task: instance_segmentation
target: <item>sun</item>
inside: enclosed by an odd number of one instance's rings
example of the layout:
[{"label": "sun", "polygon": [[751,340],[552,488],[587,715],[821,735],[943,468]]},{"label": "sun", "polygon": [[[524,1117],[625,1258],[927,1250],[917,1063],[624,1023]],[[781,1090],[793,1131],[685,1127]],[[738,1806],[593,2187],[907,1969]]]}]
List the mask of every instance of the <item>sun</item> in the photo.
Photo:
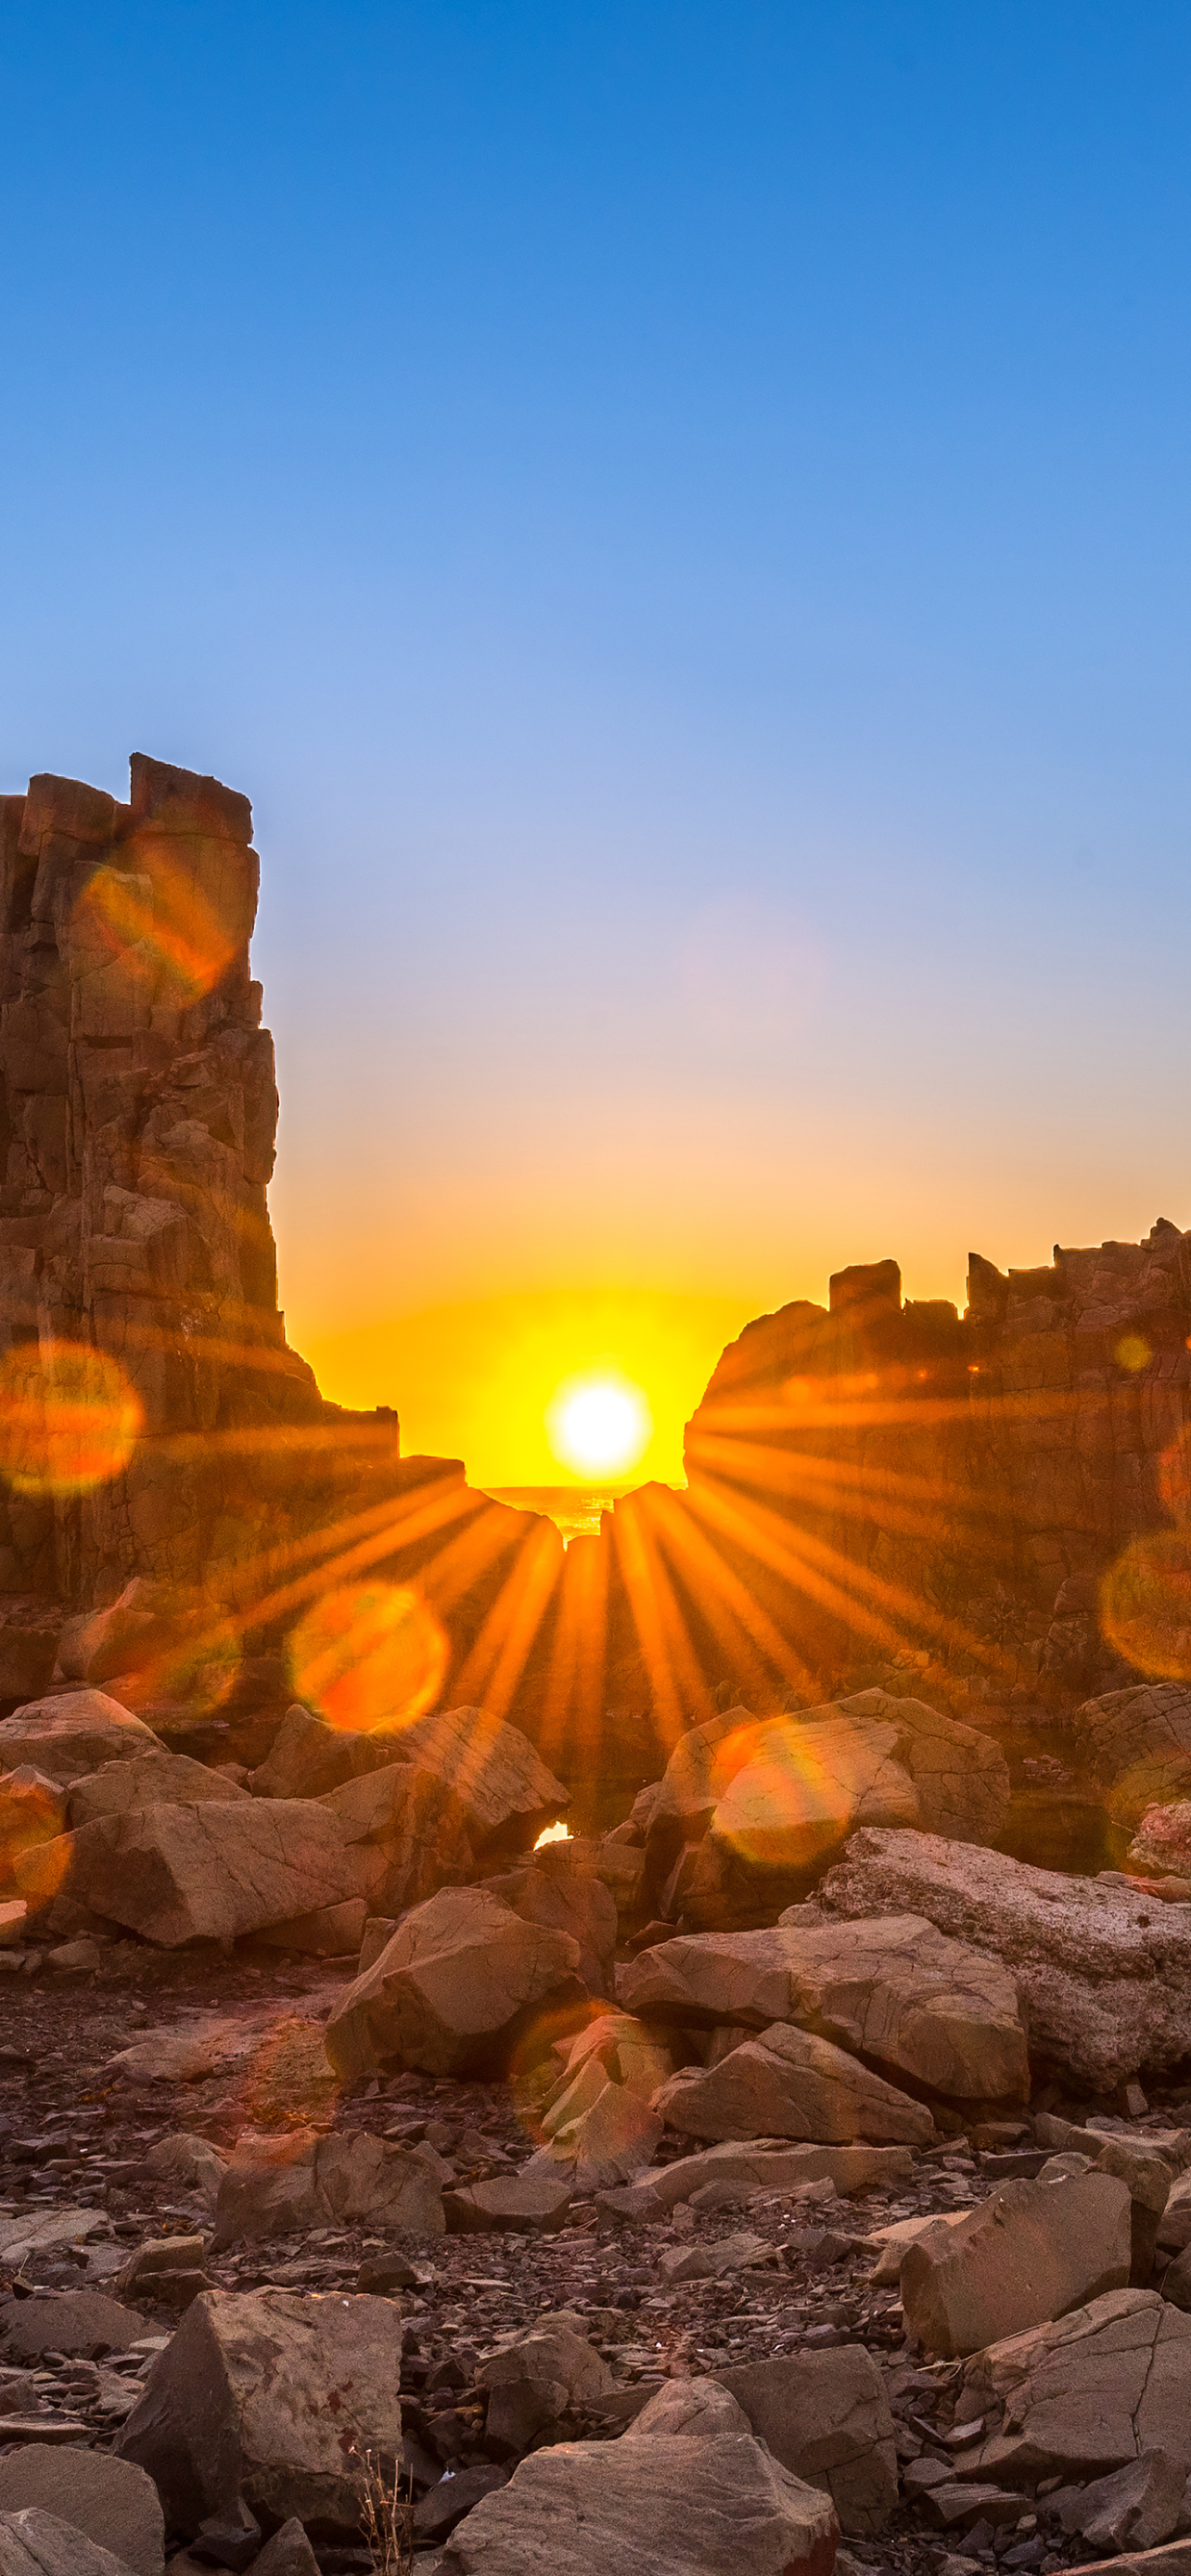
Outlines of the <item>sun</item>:
[{"label": "sun", "polygon": [[625,1473],[637,1463],[652,1436],[653,1422],[648,1401],[641,1387],[611,1367],[579,1373],[563,1381],[552,1397],[544,1415],[547,1435],[554,1457],[576,1474],[589,1477],[615,1476]]}]

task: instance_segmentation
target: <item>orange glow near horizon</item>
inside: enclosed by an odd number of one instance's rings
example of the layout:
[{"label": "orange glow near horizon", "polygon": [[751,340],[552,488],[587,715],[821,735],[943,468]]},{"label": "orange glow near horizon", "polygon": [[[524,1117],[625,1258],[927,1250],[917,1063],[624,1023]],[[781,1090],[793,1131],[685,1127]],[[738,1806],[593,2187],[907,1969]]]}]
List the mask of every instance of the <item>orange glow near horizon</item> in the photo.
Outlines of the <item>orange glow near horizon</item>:
[{"label": "orange glow near horizon", "polygon": [[[683,1432],[723,1351],[755,1311],[747,1300],[648,1290],[543,1291],[443,1306],[334,1335],[306,1337],[301,1345],[327,1397],[350,1406],[394,1405],[401,1417],[402,1452],[462,1457],[471,1484],[497,1488],[599,1484],[658,1479],[678,1485],[683,1479]],[[635,1425],[644,1437],[624,1443],[614,1464],[609,1450],[565,1439],[552,1446],[553,1408],[561,1390],[596,1381],[623,1390],[644,1408]]]}]

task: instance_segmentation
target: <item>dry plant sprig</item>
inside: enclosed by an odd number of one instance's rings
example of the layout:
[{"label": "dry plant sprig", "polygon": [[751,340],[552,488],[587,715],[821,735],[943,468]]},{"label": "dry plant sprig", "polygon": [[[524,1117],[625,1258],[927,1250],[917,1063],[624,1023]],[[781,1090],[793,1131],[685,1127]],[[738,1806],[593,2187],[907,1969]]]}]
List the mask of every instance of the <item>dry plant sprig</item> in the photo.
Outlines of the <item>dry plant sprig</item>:
[{"label": "dry plant sprig", "polygon": [[361,2523],[372,2557],[375,2576],[412,2576],[413,2552],[413,2471],[403,2472],[400,2463],[394,2462],[390,2481],[379,2457],[370,2450],[359,2455],[365,2473]]}]

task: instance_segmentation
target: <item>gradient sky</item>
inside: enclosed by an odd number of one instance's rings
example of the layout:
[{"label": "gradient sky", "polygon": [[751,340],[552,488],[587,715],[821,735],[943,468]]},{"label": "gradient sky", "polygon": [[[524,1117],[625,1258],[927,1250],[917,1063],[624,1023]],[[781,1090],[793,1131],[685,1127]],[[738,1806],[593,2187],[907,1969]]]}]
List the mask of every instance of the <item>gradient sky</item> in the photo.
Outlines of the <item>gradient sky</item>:
[{"label": "gradient sky", "polygon": [[[655,1466],[675,1472],[675,1430],[724,1331],[851,1261],[896,1254],[910,1294],[961,1296],[968,1245],[1006,1264],[1191,1215],[1188,1175],[1188,541],[1191,20],[1185,5],[892,5],[428,0],[379,6],[42,4],[1,9],[4,599],[0,785],[52,768],[123,790],[133,747],[218,774],[253,796],[264,875],[255,957],[277,1041],[283,1109],[273,1206],[290,1334],[346,1400],[397,1402],[418,1445],[462,1447],[486,1478],[548,1472],[508,1377],[517,1331],[553,1333],[569,1296],[577,1362],[609,1342],[608,1295],[647,1321],[668,1298],[678,1351]],[[508,1457],[493,1429],[496,1385],[510,1385]]]}]

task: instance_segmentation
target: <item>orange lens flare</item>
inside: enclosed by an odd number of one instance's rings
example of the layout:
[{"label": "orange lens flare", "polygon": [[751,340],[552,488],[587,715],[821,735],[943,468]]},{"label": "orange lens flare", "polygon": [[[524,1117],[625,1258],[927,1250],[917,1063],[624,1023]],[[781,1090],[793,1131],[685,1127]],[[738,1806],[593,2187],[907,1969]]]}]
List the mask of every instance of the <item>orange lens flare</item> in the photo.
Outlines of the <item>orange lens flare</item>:
[{"label": "orange lens flare", "polygon": [[411,1588],[379,1583],[343,1585],[316,1604],[294,1632],[290,1644],[291,1668],[297,1695],[331,1725],[344,1731],[374,1731],[408,1724],[430,1707],[438,1697],[447,1667],[449,1650],[444,1632],[423,1599]]},{"label": "orange lens flare", "polygon": [[182,866],[154,851],[151,875],[124,873],[108,867],[95,870],[75,908],[74,920],[80,933],[125,970],[185,1005],[210,992],[236,956],[244,935],[244,923],[224,918],[208,894],[191,881]]},{"label": "orange lens flare", "polygon": [[1137,1670],[1153,1678],[1191,1680],[1191,1528],[1157,1531],[1132,1540],[1102,1583],[1100,1601],[1101,1626],[1106,1637]]},{"label": "orange lens flare", "polygon": [[0,1360],[0,1476],[18,1492],[33,1495],[66,1495],[84,1492],[117,1476],[128,1462],[143,1419],[141,1403],[115,1359],[86,1345],[55,1341],[39,1346],[20,1346]]},{"label": "orange lens flare", "polygon": [[24,1896],[35,1908],[58,1892],[69,1858],[70,1847],[62,1827],[56,1802],[47,1790],[11,1775],[0,1781],[0,1897]]}]

